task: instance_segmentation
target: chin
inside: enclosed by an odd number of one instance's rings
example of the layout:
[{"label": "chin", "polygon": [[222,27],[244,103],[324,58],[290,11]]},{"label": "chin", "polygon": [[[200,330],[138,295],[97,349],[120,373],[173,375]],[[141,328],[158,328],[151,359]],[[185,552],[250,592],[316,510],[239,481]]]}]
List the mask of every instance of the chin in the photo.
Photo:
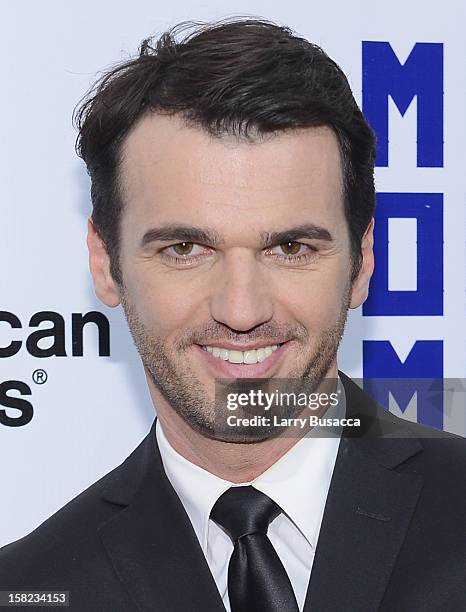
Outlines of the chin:
[{"label": "chin", "polygon": [[198,430],[199,433],[212,440],[225,443],[240,444],[254,444],[277,438],[283,435],[283,428],[278,427],[266,428],[250,428],[246,427],[237,429],[229,428],[228,430],[220,431],[206,428],[202,431]]}]

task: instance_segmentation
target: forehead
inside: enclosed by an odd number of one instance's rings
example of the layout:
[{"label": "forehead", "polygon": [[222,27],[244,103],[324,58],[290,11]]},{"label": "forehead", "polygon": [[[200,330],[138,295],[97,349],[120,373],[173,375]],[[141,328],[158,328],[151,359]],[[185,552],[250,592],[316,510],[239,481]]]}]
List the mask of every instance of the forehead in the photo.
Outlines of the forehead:
[{"label": "forehead", "polygon": [[125,208],[123,215],[122,231],[142,232],[146,230],[148,224],[188,222],[193,224],[215,226],[222,234],[238,226],[266,230],[282,229],[283,222],[291,225],[309,222],[336,225],[343,220],[341,161],[337,138],[329,127],[315,127],[279,133],[253,143],[239,141],[233,137],[214,137],[199,129],[186,126],[182,119],[152,113],[143,117],[133,129],[124,143],[121,172]]}]

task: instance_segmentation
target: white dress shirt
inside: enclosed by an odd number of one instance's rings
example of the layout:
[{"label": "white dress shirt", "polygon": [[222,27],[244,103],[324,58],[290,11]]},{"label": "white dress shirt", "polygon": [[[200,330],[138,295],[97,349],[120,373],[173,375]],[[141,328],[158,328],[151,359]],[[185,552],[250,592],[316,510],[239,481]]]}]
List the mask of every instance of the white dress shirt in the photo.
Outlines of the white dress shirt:
[{"label": "white dress shirt", "polygon": [[[283,512],[269,524],[268,535],[290,579],[300,611],[303,609],[329,487],[333,472],[341,434],[324,437],[317,437],[315,427],[274,464],[251,482],[236,484],[223,479],[192,463],[175,451],[166,438],[159,420],[156,421],[156,436],[164,468],[168,478],[179,497],[190,519],[227,611],[231,612],[227,589],[228,567],[233,548],[233,544],[229,537],[210,517],[210,513],[217,500],[229,487],[251,485],[268,496],[279,505]],[[328,409],[325,417],[345,417],[345,399],[343,385],[338,381],[339,403]]]}]

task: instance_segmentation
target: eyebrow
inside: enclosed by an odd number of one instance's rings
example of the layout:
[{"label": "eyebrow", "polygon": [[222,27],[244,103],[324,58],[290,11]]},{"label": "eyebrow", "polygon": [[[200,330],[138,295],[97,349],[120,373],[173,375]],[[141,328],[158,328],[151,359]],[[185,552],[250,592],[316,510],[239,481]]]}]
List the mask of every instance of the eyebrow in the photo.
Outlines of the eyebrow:
[{"label": "eyebrow", "polygon": [[148,243],[159,241],[168,241],[193,242],[207,244],[214,246],[220,246],[223,242],[217,232],[209,229],[203,229],[192,226],[169,225],[158,228],[154,228],[146,231],[141,240],[141,247],[144,248]]},{"label": "eyebrow", "polygon": [[287,230],[271,232],[265,232],[261,233],[262,244],[263,248],[288,242],[292,242],[304,238],[324,241],[329,242],[333,242],[333,238],[330,232],[326,228],[313,224],[305,224],[296,226]]},{"label": "eyebrow", "polygon": [[[153,228],[145,232],[140,243],[142,248],[153,242],[162,241],[194,242],[209,245],[215,247],[223,245],[224,241],[218,233],[212,229],[203,229],[193,226],[169,225],[157,228]],[[305,238],[330,242],[334,240],[331,234],[326,228],[313,224],[303,224],[286,230],[269,232],[261,232],[261,247],[264,248]]]}]

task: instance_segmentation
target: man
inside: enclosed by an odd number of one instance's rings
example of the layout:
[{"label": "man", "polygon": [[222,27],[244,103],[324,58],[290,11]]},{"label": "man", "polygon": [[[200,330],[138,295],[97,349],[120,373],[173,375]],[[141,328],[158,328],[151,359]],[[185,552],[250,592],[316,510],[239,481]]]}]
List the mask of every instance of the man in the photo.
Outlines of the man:
[{"label": "man", "polygon": [[[122,305],[143,363],[157,419],[145,440],[122,465],[100,480],[30,534],[0,551],[1,589],[70,591],[71,609],[87,611],[340,611],[458,611],[466,606],[466,493],[464,485],[466,446],[463,439],[404,421],[386,413],[337,368],[337,352],[348,310],[364,303],[373,269],[374,137],[356,104],[341,69],[319,48],[276,25],[256,20],[237,20],[198,28],[179,43],[169,32],[154,44],[144,41],[139,57],[107,74],[78,112],[79,150],[91,175],[93,210],[88,229],[89,260],[97,296],[108,306]],[[221,394],[240,384],[284,381],[338,402],[321,401],[315,415],[340,418],[341,426],[327,435],[320,425],[298,425],[310,407],[279,405],[272,417],[296,419],[283,426],[267,420],[247,420],[249,405],[235,422],[236,407],[225,408]]]}]

